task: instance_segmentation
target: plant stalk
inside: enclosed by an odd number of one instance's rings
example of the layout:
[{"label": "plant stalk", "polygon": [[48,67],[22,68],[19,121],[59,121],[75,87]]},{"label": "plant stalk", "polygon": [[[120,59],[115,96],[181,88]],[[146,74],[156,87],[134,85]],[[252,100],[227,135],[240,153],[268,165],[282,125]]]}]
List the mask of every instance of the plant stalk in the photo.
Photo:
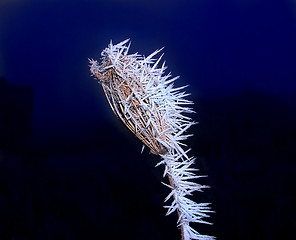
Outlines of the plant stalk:
[{"label": "plant stalk", "polygon": [[[170,174],[168,172],[168,177],[170,185],[174,190],[175,188],[175,186],[174,181]],[[182,223],[183,223],[183,218],[180,219],[181,229],[181,240],[184,240],[184,227]],[[179,210],[180,209],[177,209],[178,217],[179,218],[181,214]],[[174,199],[175,198],[175,194],[173,194]]]}]

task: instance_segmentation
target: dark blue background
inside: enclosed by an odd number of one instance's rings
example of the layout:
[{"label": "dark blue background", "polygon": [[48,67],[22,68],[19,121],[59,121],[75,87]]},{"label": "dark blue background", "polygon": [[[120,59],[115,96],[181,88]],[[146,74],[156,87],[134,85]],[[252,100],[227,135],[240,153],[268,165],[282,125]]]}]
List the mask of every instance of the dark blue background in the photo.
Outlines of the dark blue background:
[{"label": "dark blue background", "polygon": [[188,142],[197,158],[197,167],[201,169],[201,174],[209,176],[201,182],[212,187],[194,197],[195,201],[211,201],[216,212],[212,217],[213,226],[195,226],[202,233],[214,235],[221,239],[295,239],[295,198],[292,193],[295,188],[296,98],[296,3],[292,0],[271,1],[257,0],[201,0],[191,1],[171,0],[155,1],[117,0],[103,1],[87,0],[83,1],[49,0],[1,0],[0,5],[0,216],[0,239],[116,239],[120,238],[139,239],[179,239],[179,231],[175,228],[177,215],[166,217],[162,204],[168,190],[161,184],[163,167],[153,168],[159,159],[147,150],[141,155],[141,144],[116,118],[110,109],[99,85],[90,75],[87,58],[99,59],[99,55],[112,38],[114,44],[129,37],[132,42],[131,51],[146,55],[163,46],[168,69],[172,74],[181,76],[176,85],[187,85],[197,113],[193,116],[200,124],[190,130],[196,135]]}]

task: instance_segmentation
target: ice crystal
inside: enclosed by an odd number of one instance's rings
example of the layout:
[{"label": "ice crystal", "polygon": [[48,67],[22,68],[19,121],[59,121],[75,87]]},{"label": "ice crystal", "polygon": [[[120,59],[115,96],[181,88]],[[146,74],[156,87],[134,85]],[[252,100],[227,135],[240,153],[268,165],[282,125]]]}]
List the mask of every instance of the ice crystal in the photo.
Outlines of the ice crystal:
[{"label": "ice crystal", "polygon": [[190,223],[210,223],[204,220],[211,211],[208,203],[197,203],[187,198],[195,191],[200,191],[207,186],[191,181],[202,176],[197,176],[194,172],[198,170],[193,167],[195,158],[187,155],[190,150],[184,142],[192,134],[186,134],[187,130],[196,123],[187,115],[194,112],[190,106],[192,102],[186,99],[187,94],[183,90],[186,86],[174,88],[174,81],[179,77],[172,77],[171,74],[165,74],[166,67],[164,62],[160,64],[163,54],[157,59],[153,58],[162,50],[156,50],[146,58],[138,53],[132,54],[128,54],[130,43],[129,39],[114,45],[110,42],[107,48],[102,51],[100,64],[95,60],[90,59],[90,70],[93,76],[97,78],[101,84],[111,108],[117,117],[147,146],[151,149],[152,153],[159,155],[162,159],[157,165],[165,164],[164,176],[168,176],[169,184],[164,184],[172,190],[169,195],[165,198],[165,202],[172,198],[171,204],[167,207],[167,216],[177,210],[178,216],[178,226],[181,227],[182,239],[186,240],[195,239],[203,240],[216,239],[212,236],[202,235],[191,227]]}]

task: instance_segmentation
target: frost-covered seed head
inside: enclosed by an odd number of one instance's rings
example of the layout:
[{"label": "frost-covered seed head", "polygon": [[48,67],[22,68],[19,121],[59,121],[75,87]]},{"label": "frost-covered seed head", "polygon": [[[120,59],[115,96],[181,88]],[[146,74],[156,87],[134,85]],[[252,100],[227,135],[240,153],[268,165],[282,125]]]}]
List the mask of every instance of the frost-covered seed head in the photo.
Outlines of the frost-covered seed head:
[{"label": "frost-covered seed head", "polygon": [[207,203],[196,203],[188,198],[195,191],[200,191],[208,186],[201,185],[190,181],[203,176],[196,176],[193,172],[198,170],[192,167],[196,159],[187,155],[190,149],[185,150],[182,148],[187,147],[183,142],[192,134],[186,134],[187,130],[195,124],[187,114],[194,112],[189,106],[193,103],[185,98],[189,95],[182,90],[187,86],[174,88],[174,81],[179,77],[172,77],[171,74],[165,74],[166,67],[164,63],[160,64],[163,54],[157,59],[153,58],[162,50],[157,50],[147,57],[142,56],[137,53],[133,54],[127,54],[130,46],[129,39],[115,45],[114,46],[111,41],[109,45],[101,54],[101,64],[94,60],[89,60],[91,74],[98,79],[102,86],[111,108],[115,114],[125,125],[129,129],[155,154],[160,155],[162,159],[158,165],[165,164],[165,169],[164,176],[168,175],[170,185],[165,184],[171,189],[171,192],[164,201],[174,198],[169,206],[164,207],[168,209],[167,216],[176,210],[179,216],[178,223],[182,231],[182,240],[201,239],[214,239],[214,237],[200,234],[190,226],[190,222],[203,223],[209,223],[202,219],[208,217],[208,213],[212,212]]}]

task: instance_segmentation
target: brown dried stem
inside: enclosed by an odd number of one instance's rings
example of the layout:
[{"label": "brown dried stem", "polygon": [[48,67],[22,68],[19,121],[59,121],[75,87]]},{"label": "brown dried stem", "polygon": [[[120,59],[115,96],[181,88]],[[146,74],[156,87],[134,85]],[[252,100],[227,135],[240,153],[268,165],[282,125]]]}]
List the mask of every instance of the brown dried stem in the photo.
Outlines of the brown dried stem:
[{"label": "brown dried stem", "polygon": [[[166,147],[161,144],[157,139],[158,138],[164,139],[162,140],[167,142],[167,138],[164,134],[159,137],[158,133],[160,129],[162,131],[167,128],[166,123],[163,122],[160,113],[156,107],[153,108],[153,116],[157,126],[150,124],[146,126],[149,117],[144,107],[140,105],[141,101],[135,95],[135,93],[131,99],[130,98],[131,104],[130,110],[133,116],[126,116],[122,100],[127,100],[130,95],[133,94],[133,91],[141,91],[146,95],[146,91],[142,84],[134,78],[133,86],[125,80],[118,75],[111,67],[103,75],[99,73],[95,75],[101,84],[109,104],[111,108],[114,113],[129,130],[135,134],[146,146],[150,148],[153,153],[157,155],[162,155],[167,153]],[[168,177],[170,186],[175,190],[175,184],[169,172]],[[182,218],[181,221],[181,239],[184,240],[184,228],[182,224]],[[149,98],[142,100],[145,104],[149,106]],[[181,213],[177,210],[179,218]],[[137,118],[137,123],[136,123],[134,118]],[[120,91],[117,91],[119,85]],[[175,193],[173,196],[175,197]]]}]

